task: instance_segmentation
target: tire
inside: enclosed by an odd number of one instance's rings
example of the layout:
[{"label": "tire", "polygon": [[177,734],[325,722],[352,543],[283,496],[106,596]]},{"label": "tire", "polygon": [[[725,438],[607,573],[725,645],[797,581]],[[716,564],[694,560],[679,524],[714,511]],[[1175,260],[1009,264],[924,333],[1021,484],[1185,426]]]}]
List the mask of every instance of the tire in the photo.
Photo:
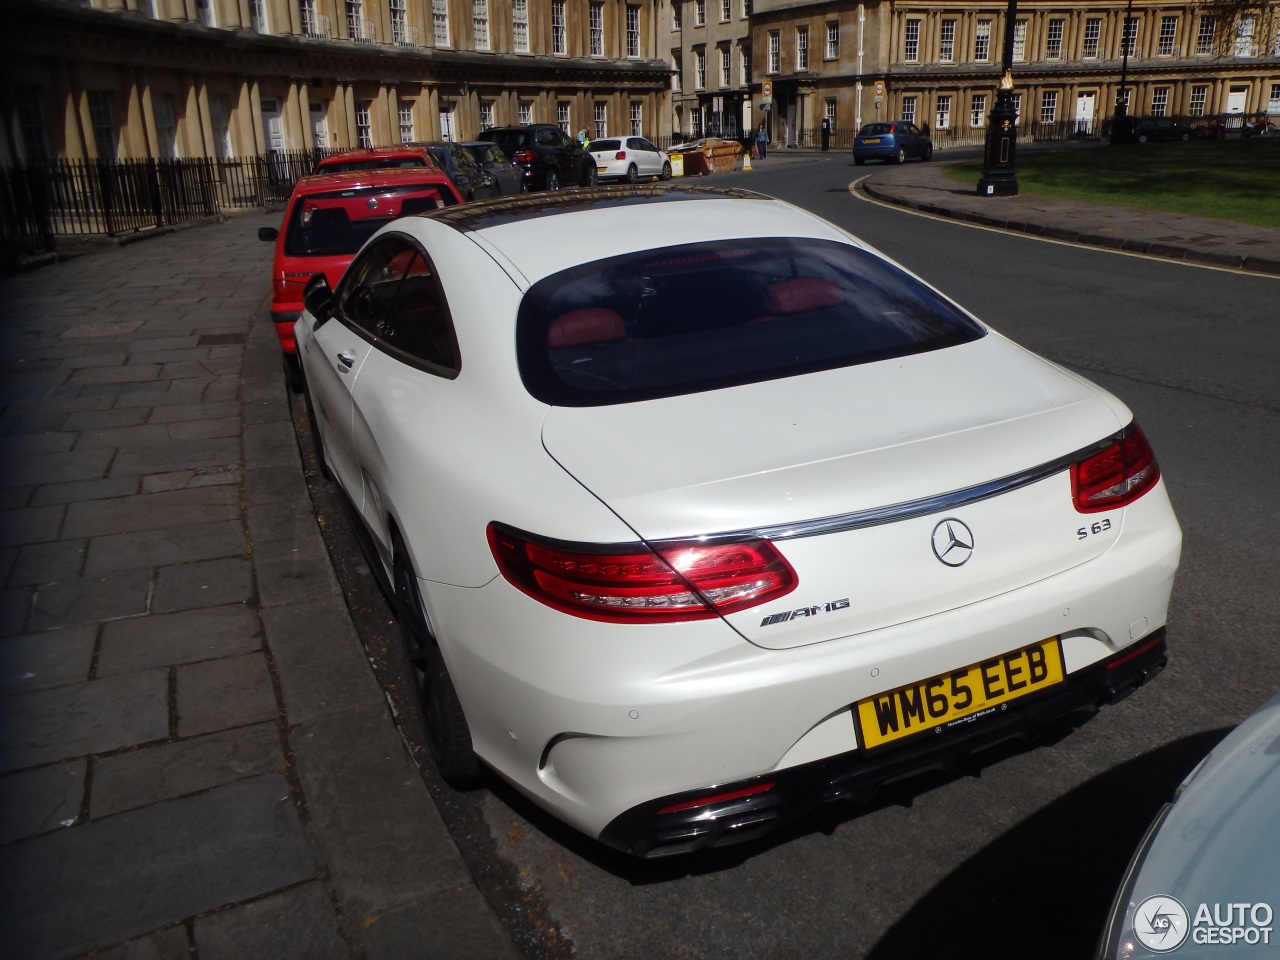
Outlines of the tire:
[{"label": "tire", "polygon": [[313,449],[317,460],[320,473],[325,480],[332,482],[334,478],[332,473],[327,464],[324,443],[318,424],[318,418],[312,402],[310,391],[306,387],[304,382],[303,394]]},{"label": "tire", "polygon": [[547,172],[544,189],[548,191],[554,191],[560,189],[560,182],[557,170],[552,169]]},{"label": "tire", "polygon": [[671,180],[672,175],[671,166],[669,162],[664,162],[659,179],[663,181]]},{"label": "tire", "polygon": [[282,354],[284,376],[289,390],[294,394],[302,393],[304,389],[304,380],[300,360],[296,354],[286,354]]},{"label": "tire", "polygon": [[630,184],[636,183],[638,179],[638,171],[636,165],[634,163],[628,167],[625,178],[626,182]]},{"label": "tire", "polygon": [[1187,142],[1191,139],[1190,134],[1186,133],[1181,134],[1179,139],[1183,142]]},{"label": "tire", "polygon": [[928,162],[932,160],[933,153],[933,149],[930,143],[926,148],[922,156],[922,161]]},{"label": "tire", "polygon": [[1140,144],[1146,144],[1150,138],[1145,134],[1141,134],[1136,137],[1136,142]]},{"label": "tire", "polygon": [[469,727],[422,602],[417,580],[399,536],[393,534],[393,583],[396,614],[404,649],[407,674],[419,712],[427,747],[442,777],[456,789],[474,785],[481,777],[480,763],[473,750]]},{"label": "tire", "polygon": [[898,165],[904,164],[906,160],[906,154],[904,148],[899,147],[896,152],[892,162]]},{"label": "tire", "polygon": [[582,185],[588,187],[596,186],[598,181],[598,172],[593,160],[586,169],[583,179]]},{"label": "tire", "polygon": [[864,165],[866,161],[865,158],[855,157],[854,160],[855,165],[860,166]]}]

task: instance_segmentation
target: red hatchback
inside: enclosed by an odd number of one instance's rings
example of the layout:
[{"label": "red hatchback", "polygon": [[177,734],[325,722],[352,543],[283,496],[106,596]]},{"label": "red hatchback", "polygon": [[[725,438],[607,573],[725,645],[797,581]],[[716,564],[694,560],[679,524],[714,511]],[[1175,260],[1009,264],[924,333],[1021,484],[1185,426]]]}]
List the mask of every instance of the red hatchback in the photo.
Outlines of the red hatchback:
[{"label": "red hatchback", "polygon": [[312,276],[322,271],[333,288],[361,246],[377,229],[399,217],[463,202],[449,178],[437,168],[419,166],[317,174],[301,179],[293,191],[280,228],[261,227],[258,239],[276,242],[272,274],[271,314],[285,357],[285,368],[291,387],[301,389],[293,326],[303,308],[303,290]]}]

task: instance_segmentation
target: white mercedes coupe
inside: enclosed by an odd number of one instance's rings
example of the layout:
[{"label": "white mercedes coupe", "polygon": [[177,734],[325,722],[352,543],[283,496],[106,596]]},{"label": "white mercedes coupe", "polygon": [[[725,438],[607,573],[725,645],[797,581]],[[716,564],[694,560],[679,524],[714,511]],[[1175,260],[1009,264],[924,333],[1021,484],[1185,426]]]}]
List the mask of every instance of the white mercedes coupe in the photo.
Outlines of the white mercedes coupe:
[{"label": "white mercedes coupe", "polygon": [[658,857],[752,839],[827,800],[869,797],[880,785],[924,769],[958,764],[975,751],[1124,697],[1166,664],[1165,621],[1182,538],[1151,448],[1127,407],[1102,389],[1014,344],[863,242],[793,205],[745,191],[662,184],[488,201],[398,219],[371,238],[334,289],[313,278],[296,331],[321,461],[344,493],[398,619],[430,749],[445,779],[464,784],[487,766],[574,828],[635,856]]}]

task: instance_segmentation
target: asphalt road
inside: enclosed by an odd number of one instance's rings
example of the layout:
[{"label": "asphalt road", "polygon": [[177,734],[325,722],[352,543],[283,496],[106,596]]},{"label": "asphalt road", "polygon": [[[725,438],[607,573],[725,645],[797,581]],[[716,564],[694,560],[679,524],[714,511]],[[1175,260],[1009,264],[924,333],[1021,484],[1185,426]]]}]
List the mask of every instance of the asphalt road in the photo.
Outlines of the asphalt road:
[{"label": "asphalt road", "polygon": [[[1169,623],[1171,666],[1150,685],[1077,729],[1061,728],[1037,745],[1007,747],[957,776],[929,775],[897,786],[868,806],[831,806],[754,846],[653,865],[619,857],[554,822],[499,783],[461,795],[441,785],[429,766],[423,771],[478,880],[531,958],[929,958],[941,956],[1080,958],[1093,947],[1123,868],[1149,820],[1203,753],[1280,685],[1279,521],[1275,477],[1280,466],[1280,349],[1276,344],[1280,281],[1012,237],[881,207],[850,194],[848,184],[868,171],[835,154],[767,160],[731,182],[793,201],[864,237],[1020,343],[1106,386],[1130,405],[1156,449],[1186,540]],[[391,613],[366,574],[330,485],[313,476],[312,487],[357,624],[393,702],[406,712]],[[413,717],[405,715],[405,736],[416,739]],[[295,404],[304,439],[306,414]]]}]

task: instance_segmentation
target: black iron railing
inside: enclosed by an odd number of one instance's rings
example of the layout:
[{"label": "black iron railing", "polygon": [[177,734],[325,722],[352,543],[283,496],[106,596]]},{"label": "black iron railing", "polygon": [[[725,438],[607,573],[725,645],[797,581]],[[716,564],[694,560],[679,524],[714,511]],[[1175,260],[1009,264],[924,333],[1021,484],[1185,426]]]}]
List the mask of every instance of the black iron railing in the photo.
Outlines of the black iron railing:
[{"label": "black iron railing", "polygon": [[310,173],[316,161],[325,151],[288,151],[253,157],[122,160],[54,160],[0,168],[0,229],[4,267],[10,269],[23,258],[55,250],[59,238],[97,236],[116,237],[216,216],[231,209],[266,208],[286,201],[298,179]]}]

